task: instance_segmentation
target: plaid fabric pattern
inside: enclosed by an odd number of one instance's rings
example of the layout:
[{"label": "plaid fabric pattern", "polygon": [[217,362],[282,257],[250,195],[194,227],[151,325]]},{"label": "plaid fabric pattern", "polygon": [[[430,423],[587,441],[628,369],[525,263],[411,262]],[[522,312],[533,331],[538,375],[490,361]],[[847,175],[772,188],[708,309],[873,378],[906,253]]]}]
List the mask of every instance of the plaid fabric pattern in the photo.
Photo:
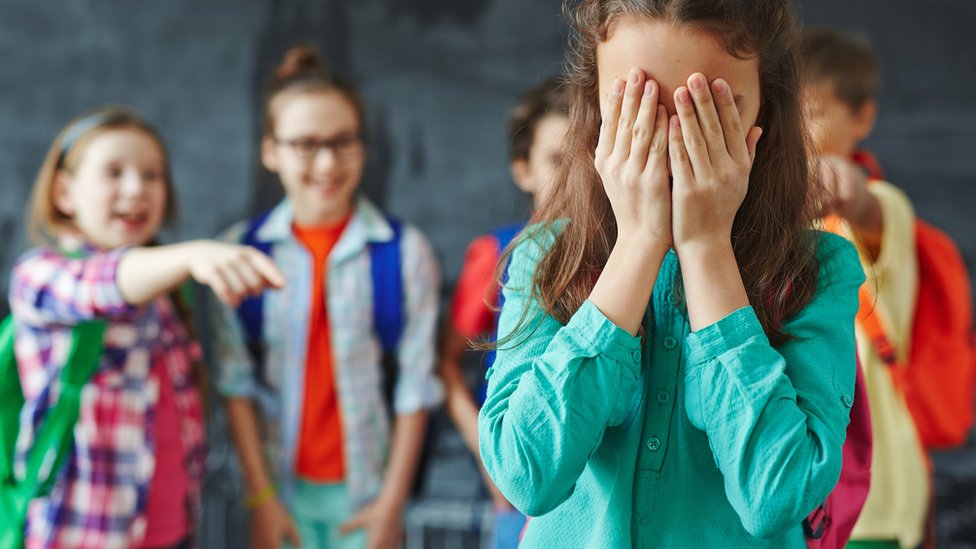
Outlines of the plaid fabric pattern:
[{"label": "plaid fabric pattern", "polygon": [[145,511],[148,486],[154,470],[153,411],[159,392],[159,380],[149,376],[153,365],[161,361],[174,387],[190,489],[190,516],[198,516],[200,483],[204,465],[204,437],[201,402],[192,380],[191,364],[199,355],[199,347],[190,340],[170,301],[162,297],[143,307],[127,306],[116,285],[117,266],[124,250],[102,253],[89,250],[84,258],[70,259],[52,249],[33,249],[18,260],[11,277],[10,304],[18,324],[15,348],[26,403],[22,411],[15,466],[23,475],[24,459],[41,419],[58,398],[60,369],[67,355],[73,324],[96,318],[109,319],[101,367],[82,391],[80,414],[74,433],[74,450],[49,496],[32,502],[28,513],[26,543],[28,549],[55,547],[92,548],[138,547],[146,528]]},{"label": "plaid fabric pattern", "polygon": [[[228,396],[253,398],[263,407],[270,465],[277,478],[279,492],[287,502],[295,475],[295,457],[302,407],[312,269],[310,254],[292,234],[292,206],[286,199],[273,210],[257,234],[258,240],[272,242],[271,256],[288,278],[284,289],[265,293],[263,335],[266,345],[263,380],[245,346],[241,327],[234,310],[220,304],[213,306],[219,391]],[[373,499],[380,490],[389,449],[390,427],[381,387],[381,349],[373,329],[369,242],[391,240],[393,233],[384,216],[369,202],[360,198],[349,224],[329,257],[326,292],[340,409],[343,425],[348,488],[352,505],[357,509]],[[434,372],[436,323],[438,311],[439,271],[431,246],[416,228],[405,226],[402,238],[402,272],[407,322],[398,351],[400,372],[393,402],[396,414],[408,414],[438,405],[444,390]],[[248,224],[241,223],[227,231],[225,239],[239,242]]]}]

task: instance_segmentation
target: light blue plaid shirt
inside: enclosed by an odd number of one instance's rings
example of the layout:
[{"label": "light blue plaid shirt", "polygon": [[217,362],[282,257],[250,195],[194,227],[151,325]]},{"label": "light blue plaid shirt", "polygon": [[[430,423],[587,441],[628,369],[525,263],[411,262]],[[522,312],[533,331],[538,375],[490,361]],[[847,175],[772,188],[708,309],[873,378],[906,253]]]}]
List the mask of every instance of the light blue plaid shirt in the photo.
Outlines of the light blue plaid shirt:
[{"label": "light blue plaid shirt", "polygon": [[[265,292],[263,336],[266,344],[264,374],[266,384],[258,383],[254,361],[247,350],[242,328],[234,310],[220,303],[213,307],[218,391],[227,396],[254,398],[261,406],[266,424],[269,466],[276,472],[279,492],[287,502],[295,472],[295,455],[302,414],[312,270],[311,256],[292,233],[292,206],[287,199],[274,208],[257,234],[257,240],[271,242],[271,255],[288,280],[282,290]],[[368,243],[392,240],[393,232],[382,212],[362,197],[357,202],[353,216],[330,255],[325,289],[344,438],[346,481],[352,504],[358,509],[376,496],[381,487],[388,455],[391,429],[382,392],[381,347],[373,329],[373,300]],[[439,271],[430,243],[417,229],[405,225],[401,239],[401,251],[406,323],[397,353],[400,370],[394,396],[395,412],[401,416],[437,406],[443,398],[443,388],[434,372],[436,327],[439,295]],[[224,240],[239,242],[249,223],[243,221],[225,232]]]}]

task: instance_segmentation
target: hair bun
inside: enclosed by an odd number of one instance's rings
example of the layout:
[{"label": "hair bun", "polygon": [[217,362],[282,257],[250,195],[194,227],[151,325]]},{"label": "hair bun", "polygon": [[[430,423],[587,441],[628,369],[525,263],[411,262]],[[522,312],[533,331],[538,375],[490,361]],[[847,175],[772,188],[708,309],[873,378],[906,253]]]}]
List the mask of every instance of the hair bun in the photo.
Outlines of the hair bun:
[{"label": "hair bun", "polygon": [[282,62],[274,72],[275,76],[278,80],[285,80],[290,79],[305,73],[316,72],[321,71],[325,69],[321,55],[316,47],[311,45],[301,45],[292,48],[286,52]]}]

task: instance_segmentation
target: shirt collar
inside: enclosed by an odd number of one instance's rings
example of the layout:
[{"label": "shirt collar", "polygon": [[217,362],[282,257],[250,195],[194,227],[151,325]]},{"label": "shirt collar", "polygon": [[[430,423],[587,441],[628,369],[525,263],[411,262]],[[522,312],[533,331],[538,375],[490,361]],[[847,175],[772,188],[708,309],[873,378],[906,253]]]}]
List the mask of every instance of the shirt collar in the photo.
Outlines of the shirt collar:
[{"label": "shirt collar", "polygon": [[[334,261],[340,261],[357,253],[372,242],[385,242],[393,239],[393,230],[384,214],[365,197],[359,196],[356,200],[353,213],[349,223],[331,255]],[[270,213],[256,235],[258,241],[277,243],[292,239],[293,205],[289,199],[285,197]]]}]

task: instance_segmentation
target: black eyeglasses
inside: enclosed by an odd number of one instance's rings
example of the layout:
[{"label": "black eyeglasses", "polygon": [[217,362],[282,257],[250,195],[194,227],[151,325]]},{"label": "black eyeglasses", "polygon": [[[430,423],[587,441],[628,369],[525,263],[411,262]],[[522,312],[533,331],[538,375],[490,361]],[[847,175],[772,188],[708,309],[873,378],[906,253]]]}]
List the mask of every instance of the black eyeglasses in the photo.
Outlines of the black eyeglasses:
[{"label": "black eyeglasses", "polygon": [[354,159],[361,153],[362,137],[359,133],[348,133],[327,139],[319,139],[311,137],[305,137],[286,140],[275,137],[275,143],[286,146],[292,149],[298,157],[307,160],[314,158],[321,149],[330,149],[337,161],[349,161]]}]

